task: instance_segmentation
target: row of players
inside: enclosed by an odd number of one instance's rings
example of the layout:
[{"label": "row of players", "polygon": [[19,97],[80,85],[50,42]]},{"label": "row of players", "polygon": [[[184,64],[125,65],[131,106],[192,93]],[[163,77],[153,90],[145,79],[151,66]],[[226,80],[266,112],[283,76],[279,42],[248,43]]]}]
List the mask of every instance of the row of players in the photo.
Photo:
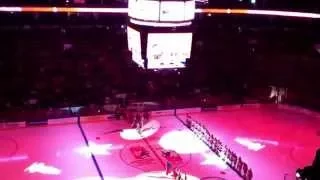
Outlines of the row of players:
[{"label": "row of players", "polygon": [[202,124],[192,119],[190,115],[188,113],[186,123],[187,127],[198,137],[205,143],[206,143],[213,152],[223,160],[226,161],[229,166],[233,169],[245,180],[252,180],[253,176],[252,170],[248,167],[248,165],[244,162],[243,161],[240,156],[238,156],[225,145],[223,145],[221,141],[208,131],[208,129]]}]

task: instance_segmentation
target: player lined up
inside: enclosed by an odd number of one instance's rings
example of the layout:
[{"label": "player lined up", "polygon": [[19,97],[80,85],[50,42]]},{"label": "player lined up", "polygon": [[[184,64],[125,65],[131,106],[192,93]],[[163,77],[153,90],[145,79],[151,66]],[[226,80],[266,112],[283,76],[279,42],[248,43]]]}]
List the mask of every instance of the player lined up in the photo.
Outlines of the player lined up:
[{"label": "player lined up", "polygon": [[236,171],[245,180],[250,180],[254,177],[252,171],[245,162],[225,145],[221,144],[223,143],[211,133],[208,130],[205,126],[197,121],[193,120],[189,114],[187,114],[186,123],[187,127],[200,139],[206,144],[207,144],[212,151],[219,157],[223,160]]}]

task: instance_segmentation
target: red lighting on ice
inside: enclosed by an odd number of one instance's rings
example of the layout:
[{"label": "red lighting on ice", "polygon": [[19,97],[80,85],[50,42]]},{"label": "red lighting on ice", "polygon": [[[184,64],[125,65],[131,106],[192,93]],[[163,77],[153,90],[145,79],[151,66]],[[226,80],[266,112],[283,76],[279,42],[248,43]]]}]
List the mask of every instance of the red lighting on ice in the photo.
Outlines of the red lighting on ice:
[{"label": "red lighting on ice", "polygon": [[259,151],[265,147],[266,146],[258,142],[255,142],[245,138],[236,138],[235,141],[241,145],[245,146],[246,147],[250,150],[257,151]]},{"label": "red lighting on ice", "polygon": [[180,154],[198,153],[201,154],[204,159],[201,163],[201,165],[212,165],[224,170],[228,168],[227,162],[222,159],[224,158],[219,157],[215,154],[211,152],[209,152],[209,148],[190,131],[188,130],[183,130],[181,131],[171,131],[163,135],[160,140],[159,143],[161,147],[167,150],[172,150]]},{"label": "red lighting on ice", "polygon": [[279,143],[276,141],[265,140],[261,139],[257,139],[245,138],[238,137],[234,139],[237,143],[246,147],[250,150],[257,151],[259,151],[266,147],[266,143],[267,144],[275,146],[278,146]]},{"label": "red lighting on ice", "polygon": [[252,171],[248,166],[242,159],[241,157],[237,155],[217,138],[206,129],[206,127],[200,123],[192,119],[191,116],[187,115],[186,125],[197,137],[210,147],[211,151],[214,153],[230,167],[242,178],[248,180],[252,180],[253,176]]},{"label": "red lighting on ice", "polygon": [[[52,12],[73,13],[128,13],[128,8],[96,8],[74,7],[0,7],[0,12],[35,12],[39,13],[43,12],[43,13],[47,12],[48,13]],[[285,11],[267,10],[261,10],[239,9],[223,9],[210,8],[206,9],[195,9],[195,13],[219,14],[247,14],[256,15],[279,16],[291,17],[306,18],[314,18],[318,19],[320,18],[320,14],[316,13],[300,12]]]},{"label": "red lighting on ice", "polygon": [[6,162],[17,161],[24,160],[28,159],[28,156],[26,155],[21,155],[19,156],[14,156],[6,158],[0,158],[0,162],[3,163],[1,162]]}]

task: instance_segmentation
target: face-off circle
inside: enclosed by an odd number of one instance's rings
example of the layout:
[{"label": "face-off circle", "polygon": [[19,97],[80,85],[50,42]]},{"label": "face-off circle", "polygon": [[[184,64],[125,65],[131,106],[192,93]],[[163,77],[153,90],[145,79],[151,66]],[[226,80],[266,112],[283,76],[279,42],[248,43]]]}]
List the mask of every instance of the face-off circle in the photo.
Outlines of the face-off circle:
[{"label": "face-off circle", "polygon": [[299,147],[292,147],[290,151],[289,156],[291,159],[293,161],[298,164],[302,167],[306,164],[310,163],[310,159],[313,159],[314,157],[314,155],[312,154],[306,154],[306,152],[315,152],[313,151],[317,148],[315,147],[303,147],[297,148]]},{"label": "face-off circle", "polygon": [[14,139],[7,137],[0,137],[0,158],[9,158],[15,155],[18,149],[18,145],[16,141]]}]

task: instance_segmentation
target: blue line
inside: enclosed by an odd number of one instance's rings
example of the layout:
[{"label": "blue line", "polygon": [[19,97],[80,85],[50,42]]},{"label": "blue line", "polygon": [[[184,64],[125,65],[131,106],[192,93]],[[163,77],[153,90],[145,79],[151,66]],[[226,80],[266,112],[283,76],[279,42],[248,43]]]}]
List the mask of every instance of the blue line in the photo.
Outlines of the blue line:
[{"label": "blue line", "polygon": [[[91,156],[92,159],[96,168],[101,179],[102,180],[104,180],[104,177],[102,172],[94,155],[92,152],[90,152]],[[82,135],[84,139],[87,146],[88,148],[89,146],[89,142],[87,138],[80,122],[80,116],[77,117],[77,122],[78,126],[80,129]]]},{"label": "blue line", "polygon": [[[175,115],[176,119],[182,123],[185,127],[188,127],[186,128],[190,130],[186,123],[176,114]],[[193,132],[192,130],[191,132]]]},{"label": "blue line", "polygon": [[162,159],[161,158],[154,149],[151,145],[146,138],[143,138],[143,140],[147,145],[156,157],[160,162],[163,167],[165,168],[166,166]]}]

